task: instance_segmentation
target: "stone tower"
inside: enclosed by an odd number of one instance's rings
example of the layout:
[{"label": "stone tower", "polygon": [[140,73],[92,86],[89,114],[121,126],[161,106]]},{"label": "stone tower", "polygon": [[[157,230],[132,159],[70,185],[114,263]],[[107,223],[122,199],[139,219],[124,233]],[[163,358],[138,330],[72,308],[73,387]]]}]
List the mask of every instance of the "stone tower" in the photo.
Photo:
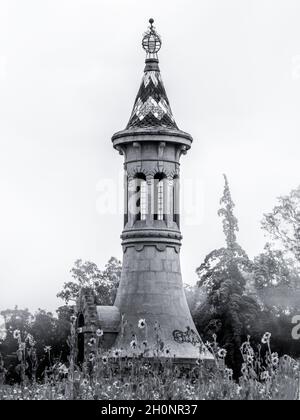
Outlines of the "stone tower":
[{"label": "stone tower", "polygon": [[[180,264],[181,233],[180,228],[179,199],[180,159],[191,147],[192,137],[178,128],[173,116],[161,76],[157,54],[161,46],[161,40],[150,19],[150,25],[141,42],[146,54],[144,74],[126,129],[113,135],[112,139],[113,145],[124,158],[125,180],[124,185],[125,201],[124,229],[121,236],[123,249],[123,268],[121,280],[117,294],[115,305],[124,317],[126,326],[116,339],[115,347],[122,348],[127,356],[133,355],[135,342],[140,343],[146,340],[148,345],[147,356],[151,357],[157,348],[157,336],[159,336],[162,357],[164,352],[179,360],[199,358],[199,348],[202,344],[189,311],[183,287]],[[139,328],[138,324],[145,320],[147,328]],[[211,358],[207,352],[204,357]]]},{"label": "stone tower", "polygon": [[145,357],[172,357],[177,362],[193,362],[200,358],[212,360],[212,355],[205,349],[192,319],[183,287],[180,264],[180,255],[181,241],[179,205],[180,195],[179,183],[180,177],[180,159],[191,147],[192,137],[187,133],[179,129],[174,119],[166,92],[162,81],[157,54],[161,46],[161,40],[150,19],[150,25],[141,42],[146,54],[144,74],[126,130],[115,133],[112,138],[113,146],[124,158],[124,229],[121,236],[123,249],[123,266],[121,279],[114,306],[97,306],[91,293],[82,293],[78,301],[79,353],[84,354],[88,341],[98,327],[104,331],[102,346],[111,352],[118,350],[124,356],[131,357],[142,352]]}]

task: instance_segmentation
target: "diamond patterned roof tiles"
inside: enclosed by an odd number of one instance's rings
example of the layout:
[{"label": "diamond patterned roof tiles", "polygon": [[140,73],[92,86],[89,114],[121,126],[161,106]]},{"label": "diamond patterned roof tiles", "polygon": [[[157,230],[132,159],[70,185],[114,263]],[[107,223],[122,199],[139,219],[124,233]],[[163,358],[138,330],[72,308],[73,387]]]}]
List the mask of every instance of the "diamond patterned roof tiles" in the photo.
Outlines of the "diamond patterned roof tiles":
[{"label": "diamond patterned roof tiles", "polygon": [[159,128],[159,127],[179,130],[174,119],[163,83],[160,72],[157,65],[157,69],[153,70],[145,70],[141,85],[136,98],[131,116],[126,128],[128,130],[138,128]]}]

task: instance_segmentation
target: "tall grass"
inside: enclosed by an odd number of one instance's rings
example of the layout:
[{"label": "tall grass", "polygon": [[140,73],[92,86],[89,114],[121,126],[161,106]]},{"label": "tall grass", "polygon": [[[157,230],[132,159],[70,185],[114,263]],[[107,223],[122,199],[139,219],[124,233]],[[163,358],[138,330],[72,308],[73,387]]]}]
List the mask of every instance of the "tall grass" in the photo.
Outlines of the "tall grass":
[{"label": "tall grass", "polygon": [[[172,359],[165,354],[163,358],[159,355],[150,361],[137,347],[136,356],[130,359],[125,358],[121,349],[105,354],[100,346],[103,333],[100,329],[90,341],[88,360],[79,368],[76,363],[75,334],[76,336],[75,318],[71,319],[70,355],[68,364],[54,363],[45,372],[43,383],[37,381],[35,374],[37,364],[34,337],[21,337],[21,332],[15,331],[20,377],[20,385],[8,386],[4,385],[4,365],[0,357],[0,399],[5,400],[147,400],[173,400],[177,399],[198,400],[299,400],[299,363],[288,356],[280,358],[271,349],[271,335],[266,333],[257,349],[252,348],[250,338],[242,345],[241,350],[244,362],[241,371],[241,375],[238,381],[233,379],[233,372],[225,366],[226,351],[220,348],[215,337],[212,343],[205,343],[216,359],[213,366],[206,365],[201,359],[201,352],[197,362],[193,367],[187,368],[174,364]],[[32,371],[29,378],[26,374],[28,358],[31,358]],[[51,363],[51,348],[46,346],[45,350]]]}]

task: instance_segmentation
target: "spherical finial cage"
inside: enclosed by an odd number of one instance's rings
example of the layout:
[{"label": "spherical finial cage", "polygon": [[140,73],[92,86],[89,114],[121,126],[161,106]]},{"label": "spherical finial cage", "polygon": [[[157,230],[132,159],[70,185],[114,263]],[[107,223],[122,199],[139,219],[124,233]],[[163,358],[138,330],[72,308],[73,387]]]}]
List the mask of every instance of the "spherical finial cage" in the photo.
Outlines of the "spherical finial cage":
[{"label": "spherical finial cage", "polygon": [[157,57],[157,54],[161,47],[162,42],[160,37],[157,33],[154,26],[153,27],[154,19],[150,18],[152,19],[149,19],[150,26],[147,32],[144,34],[142,42],[142,46],[145,51],[146,51],[147,55],[148,58],[152,58]]}]

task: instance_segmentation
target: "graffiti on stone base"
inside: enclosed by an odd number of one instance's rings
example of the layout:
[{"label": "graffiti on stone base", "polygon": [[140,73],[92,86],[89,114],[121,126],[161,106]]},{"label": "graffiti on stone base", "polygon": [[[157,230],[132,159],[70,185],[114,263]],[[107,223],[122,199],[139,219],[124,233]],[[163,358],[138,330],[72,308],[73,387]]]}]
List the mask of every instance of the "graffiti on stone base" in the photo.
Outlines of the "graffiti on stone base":
[{"label": "graffiti on stone base", "polygon": [[181,344],[186,343],[190,343],[194,346],[198,345],[196,344],[201,344],[201,341],[198,335],[194,330],[189,327],[187,327],[186,331],[175,330],[173,331],[173,335],[174,341]]}]

